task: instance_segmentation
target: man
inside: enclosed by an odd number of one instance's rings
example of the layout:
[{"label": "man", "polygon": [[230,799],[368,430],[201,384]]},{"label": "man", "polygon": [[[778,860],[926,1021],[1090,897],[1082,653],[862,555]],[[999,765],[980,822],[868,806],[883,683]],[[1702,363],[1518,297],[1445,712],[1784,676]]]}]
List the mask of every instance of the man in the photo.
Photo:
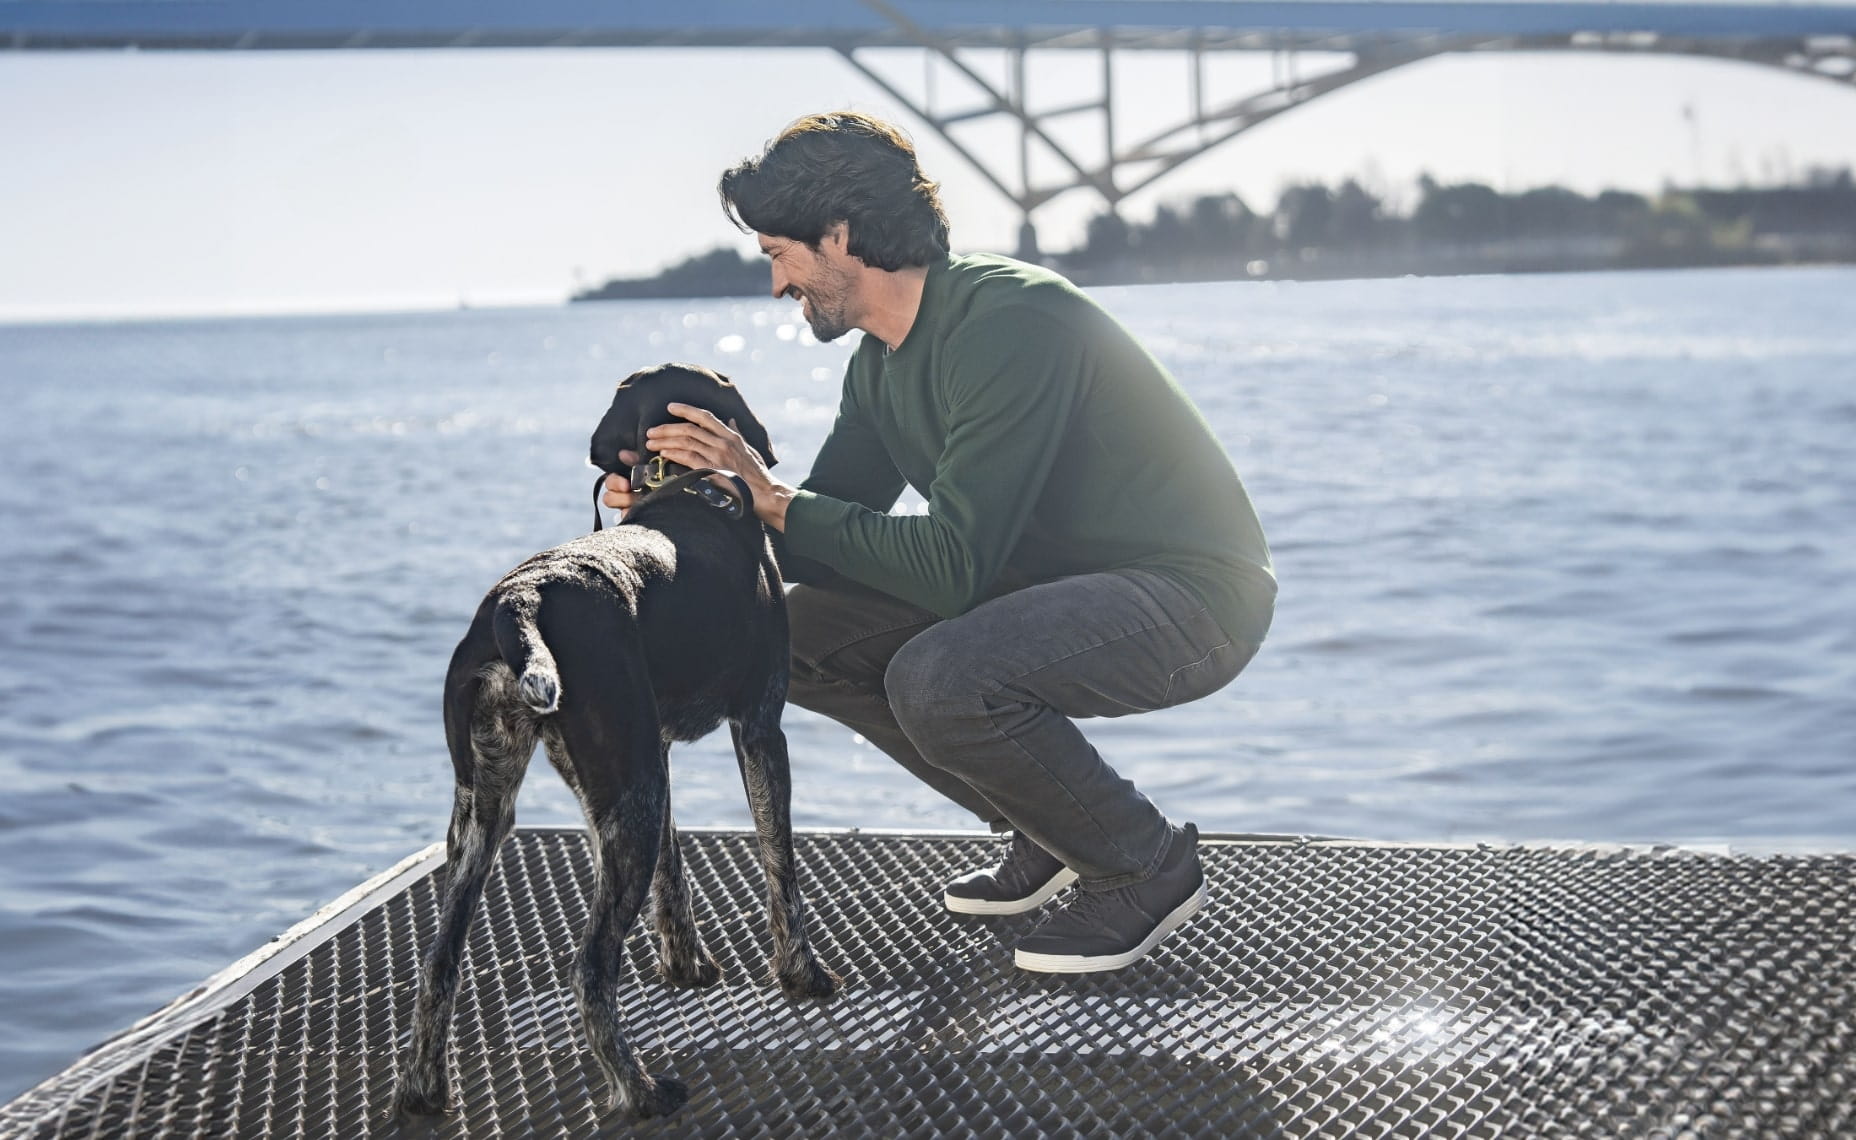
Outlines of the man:
[{"label": "man", "polygon": [[[949,256],[947,220],[909,142],[890,124],[851,112],[805,117],[720,179],[724,208],[771,260],[773,296],[796,298],[818,340],[865,332],[846,373],[840,410],[809,477],[797,488],[775,479],[729,427],[700,410],[671,406],[683,421],[651,431],[648,445],[674,463],[737,470],[751,485],[758,515],[779,537],[793,633],[792,701],[849,725],[926,783],[1010,838],[1001,864],[948,883],[944,903],[960,914],[1011,914],[1035,909],[1078,878],[1082,887],[1014,950],[1020,968],[1059,973],[1121,968],[1139,959],[1201,907],[1205,894],[1194,825],[1176,826],[1090,746],[1071,718],[1122,715],[1192,701],[1227,684],[1257,651],[1272,618],[1275,582],[1257,517],[1226,455],[1182,390],[1113,318],[1057,274],[997,256]],[[888,514],[906,483],[928,500],[926,515]],[[628,481],[611,476],[604,501],[629,507]]]}]

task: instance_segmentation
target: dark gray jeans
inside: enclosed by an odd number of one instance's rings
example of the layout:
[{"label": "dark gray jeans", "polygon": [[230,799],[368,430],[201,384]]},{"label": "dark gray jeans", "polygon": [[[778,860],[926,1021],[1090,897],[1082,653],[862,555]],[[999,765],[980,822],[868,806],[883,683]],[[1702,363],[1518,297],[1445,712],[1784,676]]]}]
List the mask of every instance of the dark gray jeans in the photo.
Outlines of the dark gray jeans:
[{"label": "dark gray jeans", "polygon": [[797,586],[787,596],[793,643],[790,701],[853,728],[931,787],[993,826],[1018,828],[1078,874],[1087,888],[1105,889],[1149,878],[1164,853],[1168,821],[1143,794],[1105,762],[1070,718],[1125,715],[1184,703],[1222,688],[1248,663],[1258,646],[1233,643],[1194,595],[1165,576],[1145,571],[1116,571],[1077,576],[1016,591],[950,620],[860,585]]}]

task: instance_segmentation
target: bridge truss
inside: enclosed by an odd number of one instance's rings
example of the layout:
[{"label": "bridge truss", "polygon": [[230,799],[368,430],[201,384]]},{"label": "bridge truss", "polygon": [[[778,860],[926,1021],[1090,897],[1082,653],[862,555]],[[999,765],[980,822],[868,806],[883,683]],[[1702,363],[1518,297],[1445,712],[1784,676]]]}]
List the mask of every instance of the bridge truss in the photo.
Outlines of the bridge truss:
[{"label": "bridge truss", "polygon": [[[1033,211],[1062,194],[1092,190],[1113,213],[1121,201],[1266,121],[1320,97],[1401,67],[1447,54],[1566,51],[1680,55],[1751,63],[1856,89],[1856,35],[1669,34],[1631,29],[1482,32],[1433,28],[1373,36],[1270,29],[1176,29],[1133,38],[1125,29],[1070,30],[1040,38],[1023,32],[996,46],[1008,53],[1007,82],[1001,83],[963,57],[963,37],[940,34],[916,21],[889,0],[861,0],[894,24],[917,48],[942,61],[967,89],[967,105],[950,111],[937,107],[933,85],[918,99],[878,66],[873,48],[841,45],[836,49],[846,61],[926,124],[1022,212],[1019,254],[1037,255]],[[1118,50],[1171,51],[1188,71],[1188,105],[1176,123],[1130,141],[1116,138],[1113,54]],[[1036,111],[1026,66],[1027,52],[1064,49],[1100,53],[1101,65],[1097,95]],[[1204,66],[1208,53],[1233,51],[1266,52],[1274,56],[1271,86],[1230,101],[1207,105]],[[1017,124],[1018,143],[1016,179],[964,142],[968,131],[976,124],[1004,119]],[[1049,124],[1081,114],[1094,119],[1098,140],[1087,157],[1054,135]],[[1298,53],[1341,53],[1346,61],[1313,75],[1299,75]],[[1061,173],[1055,179],[1033,177],[1033,148],[1053,158]]]}]

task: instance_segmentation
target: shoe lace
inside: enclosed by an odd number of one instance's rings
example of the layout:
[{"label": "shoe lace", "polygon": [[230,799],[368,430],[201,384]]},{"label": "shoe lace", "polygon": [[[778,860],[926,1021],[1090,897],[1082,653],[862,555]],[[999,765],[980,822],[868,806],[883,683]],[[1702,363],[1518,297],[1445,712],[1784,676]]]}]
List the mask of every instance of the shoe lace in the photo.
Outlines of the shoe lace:
[{"label": "shoe lace", "polygon": [[1032,856],[1031,841],[1020,832],[1014,831],[1003,834],[998,853],[998,861],[994,867],[994,874],[1003,882],[1011,883],[1026,878],[1024,869]]},{"label": "shoe lace", "polygon": [[1087,890],[1077,886],[1073,892],[1073,897],[1064,910],[1077,919],[1090,920],[1104,916],[1120,906],[1126,906],[1123,896],[1127,893],[1124,888],[1113,888],[1105,890]]}]

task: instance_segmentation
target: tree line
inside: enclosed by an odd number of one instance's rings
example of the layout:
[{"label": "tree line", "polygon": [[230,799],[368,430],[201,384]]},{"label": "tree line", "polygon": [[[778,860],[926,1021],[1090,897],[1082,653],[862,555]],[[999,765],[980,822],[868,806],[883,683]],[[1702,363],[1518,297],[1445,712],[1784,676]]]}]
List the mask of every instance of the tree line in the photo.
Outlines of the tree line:
[{"label": "tree line", "polygon": [[1089,220],[1082,245],[1052,259],[1085,280],[1195,278],[1214,276],[1336,276],[1391,272],[1419,272],[1836,261],[1856,260],[1856,185],[1848,168],[1813,171],[1794,185],[1730,189],[1668,189],[1653,197],[1614,189],[1588,196],[1557,185],[1509,193],[1475,182],[1447,184],[1426,176],[1419,180],[1414,205],[1402,212],[1352,178],[1335,187],[1309,181],[1288,186],[1269,213],[1254,212],[1236,193],[1211,194],[1158,207],[1148,222],[1129,222],[1108,211]]}]

